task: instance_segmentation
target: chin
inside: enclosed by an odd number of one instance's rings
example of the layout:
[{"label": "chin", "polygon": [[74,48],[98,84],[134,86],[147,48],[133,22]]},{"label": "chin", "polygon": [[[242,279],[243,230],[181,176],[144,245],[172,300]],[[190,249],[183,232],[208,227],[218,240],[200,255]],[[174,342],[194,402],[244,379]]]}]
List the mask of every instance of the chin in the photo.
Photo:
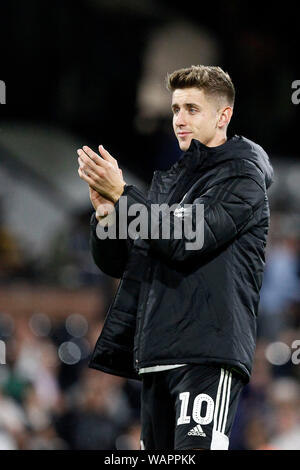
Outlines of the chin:
[{"label": "chin", "polygon": [[182,151],[187,151],[190,146],[191,142],[191,139],[189,142],[183,142],[179,143],[179,146]]}]

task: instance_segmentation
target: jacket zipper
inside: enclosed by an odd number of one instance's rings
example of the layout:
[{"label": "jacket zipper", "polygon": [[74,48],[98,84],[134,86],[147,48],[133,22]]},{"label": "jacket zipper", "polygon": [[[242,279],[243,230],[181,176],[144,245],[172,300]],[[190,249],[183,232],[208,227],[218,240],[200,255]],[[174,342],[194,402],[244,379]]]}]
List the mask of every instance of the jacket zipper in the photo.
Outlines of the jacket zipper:
[{"label": "jacket zipper", "polygon": [[[149,282],[149,286],[144,291],[141,296],[142,300],[144,297],[144,304],[142,307],[140,318],[140,322],[137,333],[137,349],[135,359],[135,367],[138,371],[138,366],[141,361],[141,336],[145,318],[145,313],[147,305],[148,295],[150,288],[150,282]],[[175,184],[175,187],[171,194],[167,199],[166,203],[169,204],[172,199],[178,193],[178,189],[181,189],[182,185],[183,187],[182,182],[179,186]],[[148,267],[145,281],[149,281],[151,276],[152,270],[152,265],[151,263],[149,267]],[[184,174],[186,170],[184,167],[180,172],[179,176],[177,178],[177,183]]]},{"label": "jacket zipper", "polygon": [[[140,363],[141,355],[141,335],[143,327],[145,317],[145,313],[147,305],[148,295],[150,288],[150,282],[148,288],[144,287],[144,291],[142,294],[142,298],[145,298],[144,302],[140,316],[140,320],[138,329],[137,334],[137,350],[136,354],[135,365],[136,369],[138,369],[138,364]],[[147,270],[147,273],[145,281],[150,281],[150,278],[152,270],[152,265],[150,265]]]},{"label": "jacket zipper", "polygon": [[[180,172],[177,178],[174,190],[172,192],[167,199],[166,204],[175,203],[177,198],[181,197],[181,201],[186,197],[186,192],[182,198],[182,191],[187,185],[186,179],[184,176],[185,173],[189,174],[188,170],[184,167]],[[137,333],[138,340],[137,341],[137,348],[135,360],[135,367],[138,371],[138,366],[141,361],[141,336],[145,317],[145,313],[147,305],[148,295],[150,288],[150,283],[149,281],[149,286],[145,291],[141,297],[145,299],[140,318],[140,322],[139,327]],[[147,270],[146,280],[150,281],[152,270],[152,265],[151,263]],[[181,181],[181,183],[178,182]]]}]

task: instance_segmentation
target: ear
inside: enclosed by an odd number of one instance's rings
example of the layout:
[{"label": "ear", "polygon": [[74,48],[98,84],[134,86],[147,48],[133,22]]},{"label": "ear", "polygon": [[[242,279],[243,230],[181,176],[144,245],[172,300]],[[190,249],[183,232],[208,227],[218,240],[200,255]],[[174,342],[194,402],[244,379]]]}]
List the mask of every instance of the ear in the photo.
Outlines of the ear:
[{"label": "ear", "polygon": [[218,122],[217,126],[220,128],[224,128],[223,127],[228,125],[231,119],[233,112],[233,108],[229,106],[228,106],[224,108],[223,108],[220,113]]}]

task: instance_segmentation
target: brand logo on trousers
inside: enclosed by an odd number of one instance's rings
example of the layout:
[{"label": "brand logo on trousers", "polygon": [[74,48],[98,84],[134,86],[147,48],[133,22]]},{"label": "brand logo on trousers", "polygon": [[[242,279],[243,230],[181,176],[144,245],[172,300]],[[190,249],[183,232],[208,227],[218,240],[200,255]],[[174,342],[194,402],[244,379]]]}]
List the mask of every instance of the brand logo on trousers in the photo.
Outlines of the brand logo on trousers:
[{"label": "brand logo on trousers", "polygon": [[189,431],[188,434],[190,436],[197,436],[206,437],[205,431],[204,433],[200,425],[198,425],[196,426]]}]

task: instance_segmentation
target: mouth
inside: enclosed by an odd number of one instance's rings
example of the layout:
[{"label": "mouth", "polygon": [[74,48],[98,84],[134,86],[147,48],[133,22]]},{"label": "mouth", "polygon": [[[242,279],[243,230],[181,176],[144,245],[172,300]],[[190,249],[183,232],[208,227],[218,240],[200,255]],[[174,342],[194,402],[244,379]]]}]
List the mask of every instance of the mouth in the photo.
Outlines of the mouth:
[{"label": "mouth", "polygon": [[189,132],[181,131],[183,132],[179,132],[177,133],[178,137],[182,137],[180,138],[186,137],[186,136],[191,134],[193,132]]}]

